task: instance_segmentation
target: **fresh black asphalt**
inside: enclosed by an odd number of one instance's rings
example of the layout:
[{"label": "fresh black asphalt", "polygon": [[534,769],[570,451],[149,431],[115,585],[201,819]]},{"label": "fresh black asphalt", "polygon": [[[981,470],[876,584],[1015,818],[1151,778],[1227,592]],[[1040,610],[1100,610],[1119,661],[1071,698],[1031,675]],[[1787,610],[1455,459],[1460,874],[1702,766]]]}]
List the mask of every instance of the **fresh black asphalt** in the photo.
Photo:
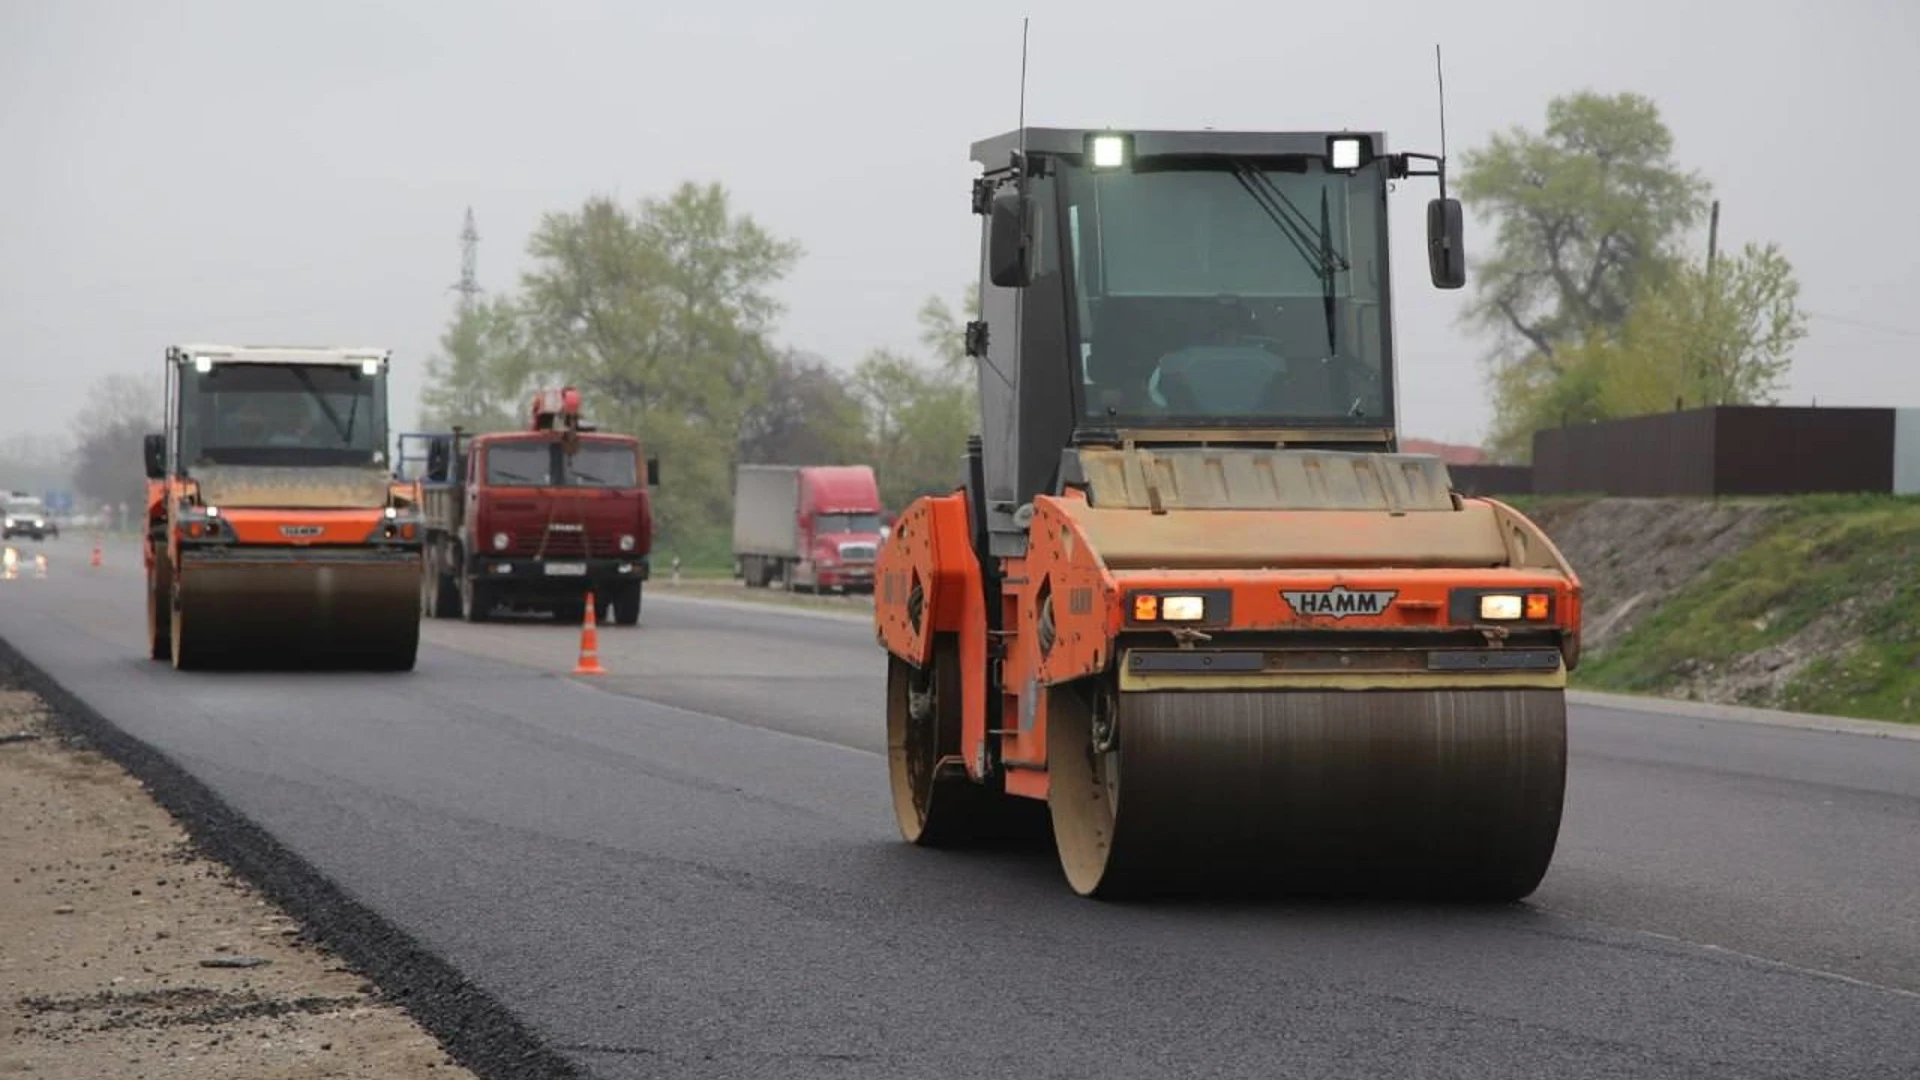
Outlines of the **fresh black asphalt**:
[{"label": "fresh black asphalt", "polygon": [[[1554,870],[1530,902],[1491,910],[1352,904],[1105,904],[1072,896],[1048,852],[945,855],[904,846],[891,825],[880,746],[879,659],[869,627],[651,597],[641,627],[600,629],[603,682],[565,679],[576,629],[434,623],[417,671],[399,675],[185,674],[145,659],[137,552],[117,545],[97,571],[72,539],[52,545],[53,575],[0,583],[0,637],[69,693],[68,710],[92,714],[177,766],[220,802],[285,847],[277,863],[260,835],[231,845],[264,872],[306,878],[301,915],[360,925],[322,929],[394,959],[386,980],[485,1074],[539,1043],[594,1077],[775,1077],[1916,1077],[1920,1057],[1920,743],[1599,710],[1576,713],[1567,824]],[[528,1026],[523,1039],[490,1011],[497,1006]]]}]

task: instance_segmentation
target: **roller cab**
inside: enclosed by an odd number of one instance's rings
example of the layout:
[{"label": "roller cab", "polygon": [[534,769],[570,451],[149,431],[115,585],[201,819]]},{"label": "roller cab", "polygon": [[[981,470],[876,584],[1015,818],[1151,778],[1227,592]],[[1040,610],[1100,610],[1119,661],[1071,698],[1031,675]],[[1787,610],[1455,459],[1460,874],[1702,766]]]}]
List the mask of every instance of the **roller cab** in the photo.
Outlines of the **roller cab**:
[{"label": "roller cab", "polygon": [[418,483],[393,479],[387,466],[387,354],[386,350],[184,345],[167,352],[167,432],[147,437],[149,635],[151,655],[181,668],[266,665],[276,667],[352,666],[388,670],[410,670],[417,653],[422,562]]},{"label": "roller cab", "polygon": [[[1413,174],[1416,155],[1387,153],[1383,135],[1362,133],[1128,132],[1025,129],[974,146],[982,231],[982,319],[967,328],[967,350],[979,366],[982,432],[968,443],[959,489],[909,506],[879,555],[875,631],[887,654],[889,754],[897,821],[909,841],[942,846],[1049,826],[1069,885],[1086,896],[1234,881],[1307,890],[1387,887],[1485,900],[1524,897],[1546,873],[1558,835],[1565,778],[1565,682],[1579,658],[1580,582],[1539,527],[1502,502],[1460,497],[1438,458],[1397,452],[1386,183]],[[1458,204],[1442,196],[1428,206],[1430,277],[1443,289],[1462,284]]]}]

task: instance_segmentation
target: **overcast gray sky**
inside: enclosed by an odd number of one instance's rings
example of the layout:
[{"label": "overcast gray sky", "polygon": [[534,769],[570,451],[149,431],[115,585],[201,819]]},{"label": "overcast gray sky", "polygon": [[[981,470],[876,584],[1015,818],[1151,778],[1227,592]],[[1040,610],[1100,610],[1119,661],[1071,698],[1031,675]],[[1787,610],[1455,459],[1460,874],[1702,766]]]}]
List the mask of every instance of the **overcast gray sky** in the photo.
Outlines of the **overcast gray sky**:
[{"label": "overcast gray sky", "polygon": [[[396,404],[405,425],[415,421],[426,361],[451,310],[463,208],[478,215],[482,285],[512,289],[528,233],[542,212],[573,209],[589,193],[661,194],[683,179],[724,181],[741,208],[807,249],[784,289],[783,341],[849,365],[872,346],[915,346],[914,310],[930,291],[957,300],[975,268],[978,220],[968,212],[969,142],[1015,126],[1021,15],[1032,15],[1027,121],[1061,125],[1376,128],[1398,148],[1438,151],[1432,45],[1445,49],[1451,150],[1455,153],[1514,123],[1539,127],[1549,97],[1582,88],[1650,94],[1676,135],[1678,158],[1712,178],[1723,201],[1722,247],[1778,239],[1799,273],[1810,321],[1787,396],[1794,403],[1920,405],[1920,218],[1907,191],[1920,163],[1909,114],[1920,97],[1920,5],[1908,0],[1691,4],[1642,0],[1277,3],[970,3],[353,0],[297,4],[280,0],[0,0],[0,330],[6,341],[4,411],[11,430],[63,431],[91,380],[113,371],[154,370],[168,342],[197,339],[388,345],[397,351]],[[1392,221],[1405,433],[1476,442],[1488,420],[1475,341],[1454,324],[1467,293],[1438,293],[1426,283],[1420,232],[1431,180],[1402,184]],[[1471,253],[1489,230],[1469,219]]]}]

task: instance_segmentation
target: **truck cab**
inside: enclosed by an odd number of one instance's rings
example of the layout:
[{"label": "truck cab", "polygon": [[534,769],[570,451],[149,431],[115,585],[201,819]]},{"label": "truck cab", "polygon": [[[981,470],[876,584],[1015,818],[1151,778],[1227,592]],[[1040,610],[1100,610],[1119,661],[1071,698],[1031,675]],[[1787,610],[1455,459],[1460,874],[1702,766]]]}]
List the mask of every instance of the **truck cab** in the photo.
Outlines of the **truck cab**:
[{"label": "truck cab", "polygon": [[417,474],[423,482],[428,523],[429,571],[421,602],[426,616],[484,621],[498,608],[544,611],[565,622],[581,619],[588,591],[623,626],[638,621],[643,583],[649,578],[653,532],[649,486],[658,483],[658,460],[645,457],[642,442],[633,436],[596,432],[578,420],[579,394],[569,388],[556,395],[536,394],[528,429],[472,435],[462,432],[402,434],[397,466],[402,475]]},{"label": "truck cab", "polygon": [[763,587],[778,582],[790,590],[869,592],[873,589],[873,570],[883,532],[883,510],[874,471],[866,465],[806,466],[748,464],[736,471],[733,551],[737,574],[750,587]]}]

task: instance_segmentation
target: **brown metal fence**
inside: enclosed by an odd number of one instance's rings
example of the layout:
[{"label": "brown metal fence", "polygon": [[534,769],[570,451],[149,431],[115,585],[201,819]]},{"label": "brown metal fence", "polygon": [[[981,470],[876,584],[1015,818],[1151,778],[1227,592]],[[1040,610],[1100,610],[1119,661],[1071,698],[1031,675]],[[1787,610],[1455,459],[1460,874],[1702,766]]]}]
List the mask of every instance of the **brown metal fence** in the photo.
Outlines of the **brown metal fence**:
[{"label": "brown metal fence", "polygon": [[1465,464],[1447,466],[1455,490],[1467,495],[1497,496],[1501,495],[1528,494],[1533,491],[1533,471],[1531,467],[1518,465]]},{"label": "brown metal fence", "polygon": [[1792,494],[1826,492],[1889,492],[1893,487],[1894,413],[1892,409],[1729,406],[1665,413],[1535,432],[1533,444],[1533,492],[1541,494],[1585,494],[1641,497]]}]

